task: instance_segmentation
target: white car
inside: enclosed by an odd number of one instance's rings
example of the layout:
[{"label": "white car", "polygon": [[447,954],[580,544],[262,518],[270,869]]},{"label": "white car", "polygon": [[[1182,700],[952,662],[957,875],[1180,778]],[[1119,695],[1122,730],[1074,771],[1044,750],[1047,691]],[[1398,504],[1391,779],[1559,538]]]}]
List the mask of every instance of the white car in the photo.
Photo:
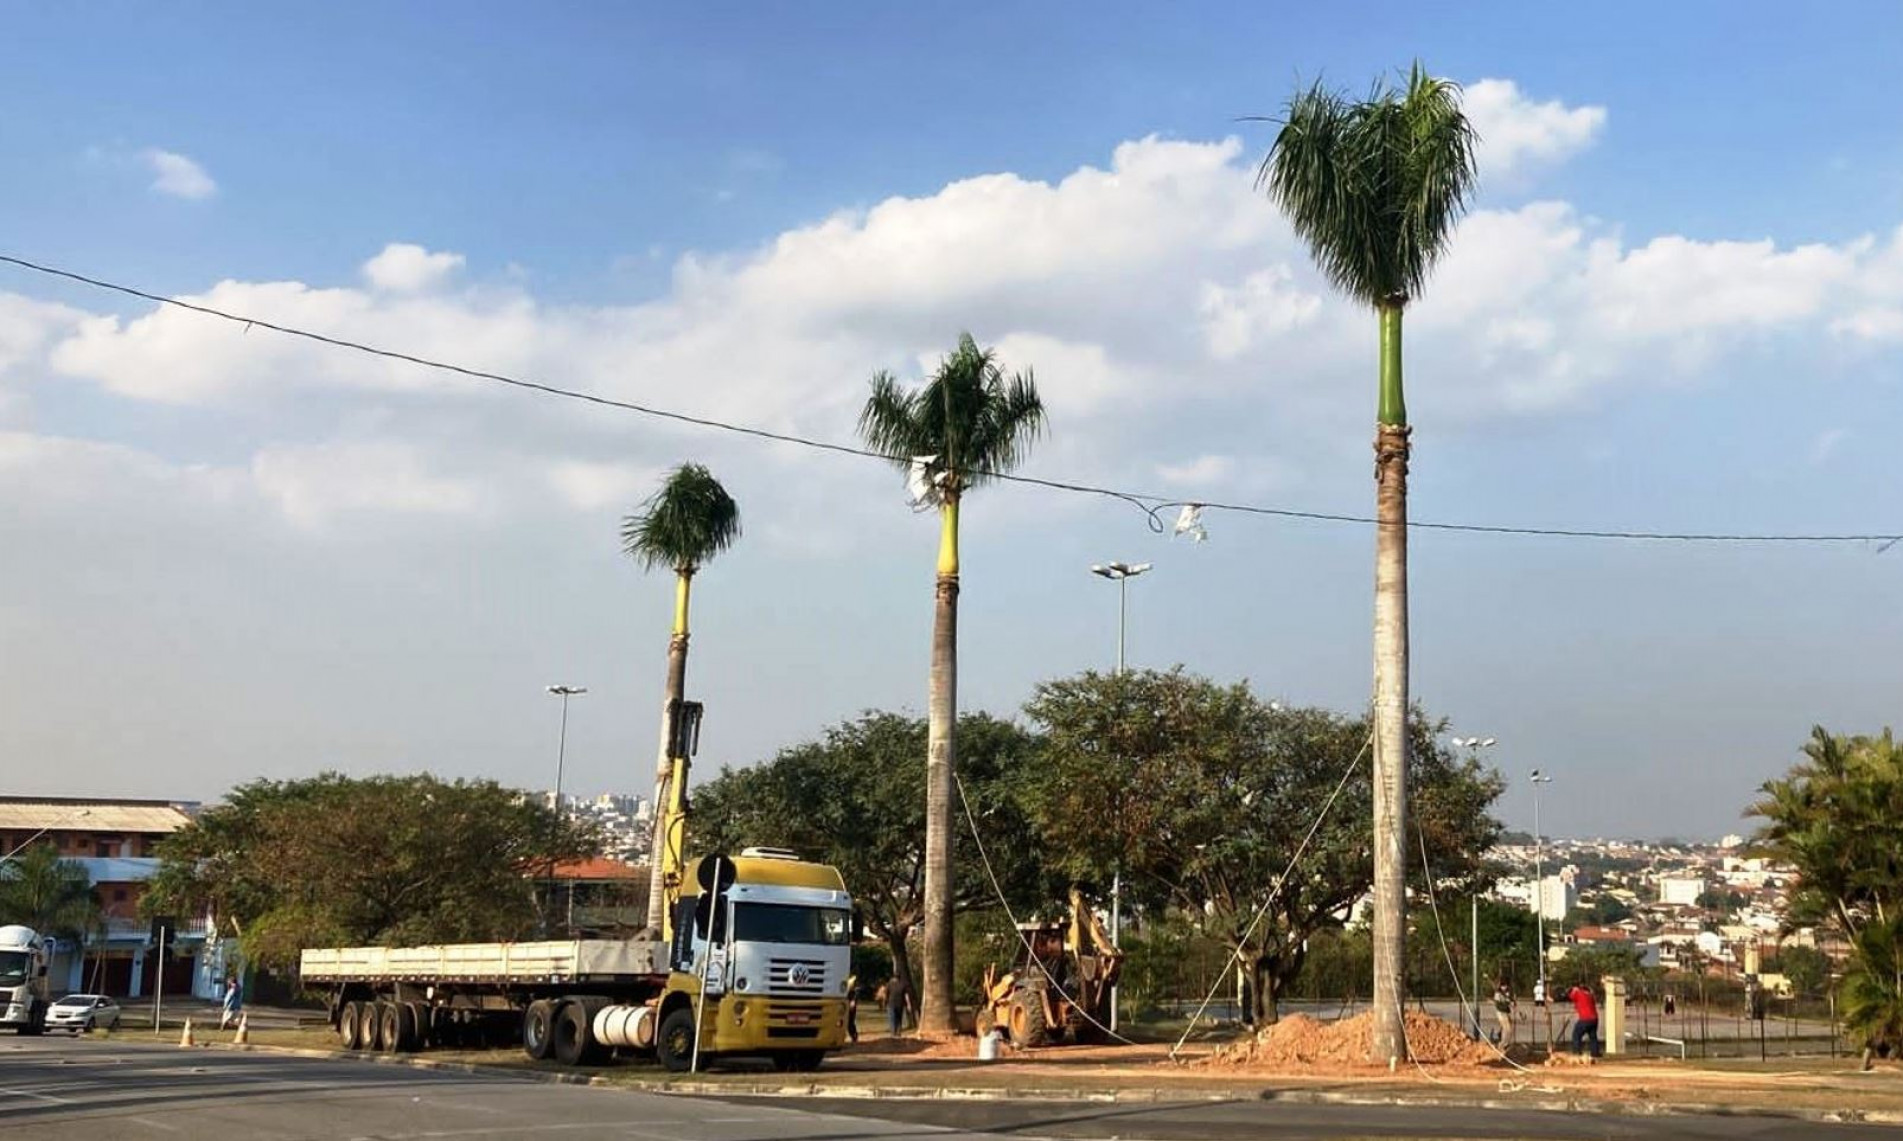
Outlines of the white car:
[{"label": "white car", "polygon": [[76,1035],[96,1028],[115,1029],[119,1024],[122,1013],[121,1007],[111,998],[99,995],[74,994],[60,999],[48,1008],[45,1023],[47,1030],[66,1030]]}]

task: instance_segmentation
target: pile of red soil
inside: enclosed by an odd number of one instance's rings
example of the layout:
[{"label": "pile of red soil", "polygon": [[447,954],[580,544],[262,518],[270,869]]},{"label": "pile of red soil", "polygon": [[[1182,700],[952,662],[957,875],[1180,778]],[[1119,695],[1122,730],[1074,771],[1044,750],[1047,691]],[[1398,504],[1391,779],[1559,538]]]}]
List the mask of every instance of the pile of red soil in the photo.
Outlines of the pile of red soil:
[{"label": "pile of red soil", "polygon": [[[1291,1015],[1260,1031],[1254,1038],[1223,1047],[1198,1064],[1229,1068],[1352,1067],[1376,1065],[1385,1068],[1386,1059],[1373,1059],[1369,1053],[1372,1031],[1373,1012],[1364,1012],[1353,1017],[1328,1023],[1300,1014]],[[1413,1060],[1430,1065],[1479,1065],[1497,1061],[1499,1056],[1488,1044],[1471,1040],[1460,1028],[1444,1020],[1410,1010],[1404,1014],[1405,1037]]]}]

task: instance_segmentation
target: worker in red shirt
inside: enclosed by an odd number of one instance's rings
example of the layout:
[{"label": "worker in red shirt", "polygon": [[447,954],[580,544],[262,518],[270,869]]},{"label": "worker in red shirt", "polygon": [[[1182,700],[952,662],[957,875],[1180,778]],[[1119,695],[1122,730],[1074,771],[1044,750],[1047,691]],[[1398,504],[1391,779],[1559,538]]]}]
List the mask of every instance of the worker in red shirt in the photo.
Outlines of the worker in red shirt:
[{"label": "worker in red shirt", "polygon": [[1590,1039],[1592,1057],[1600,1057],[1601,1045],[1598,1034],[1599,1014],[1591,989],[1581,986],[1573,986],[1564,995],[1574,1005],[1575,1019],[1572,1034],[1573,1054],[1581,1055],[1583,1043]]}]

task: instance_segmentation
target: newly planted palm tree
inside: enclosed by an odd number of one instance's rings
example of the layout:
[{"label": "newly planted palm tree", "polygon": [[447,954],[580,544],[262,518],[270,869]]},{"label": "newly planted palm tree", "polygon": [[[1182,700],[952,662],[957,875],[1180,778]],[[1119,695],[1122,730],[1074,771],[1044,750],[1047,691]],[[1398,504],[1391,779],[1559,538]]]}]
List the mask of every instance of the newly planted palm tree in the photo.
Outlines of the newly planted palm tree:
[{"label": "newly planted palm tree", "polygon": [[1259,169],[1258,184],[1282,210],[1334,287],[1376,311],[1379,327],[1379,400],[1374,448],[1377,507],[1374,642],[1375,791],[1374,796],[1374,1057],[1395,1060],[1406,1052],[1402,1028],[1408,680],[1406,481],[1410,448],[1402,379],[1402,315],[1444,250],[1475,184],[1474,132],[1462,110],[1458,84],[1429,76],[1417,62],[1401,88],[1379,83],[1366,99],[1354,100],[1317,84],[1291,98],[1275,142]]},{"label": "newly planted palm tree", "polygon": [[665,566],[676,574],[675,614],[668,650],[668,661],[661,727],[651,857],[648,928],[660,927],[665,885],[660,871],[663,854],[682,842],[682,836],[662,834],[669,815],[662,810],[681,790],[672,788],[674,767],[670,756],[669,709],[683,699],[689,639],[689,607],[693,576],[715,556],[730,547],[741,533],[737,504],[704,465],[684,463],[671,472],[660,490],[644,504],[641,511],[624,519],[622,534],[624,552],[648,570]]},{"label": "newly planted palm tree", "polygon": [[1030,371],[1005,377],[990,350],[980,348],[968,333],[928,380],[908,391],[889,372],[876,374],[859,422],[861,436],[871,448],[925,477],[921,490],[941,516],[928,699],[923,984],[919,1013],[921,1033],[950,1033],[955,1027],[952,1001],[953,949],[951,858],[954,789],[957,654],[956,631],[959,584],[959,511],[966,492],[1018,466],[1045,425],[1044,411]]}]

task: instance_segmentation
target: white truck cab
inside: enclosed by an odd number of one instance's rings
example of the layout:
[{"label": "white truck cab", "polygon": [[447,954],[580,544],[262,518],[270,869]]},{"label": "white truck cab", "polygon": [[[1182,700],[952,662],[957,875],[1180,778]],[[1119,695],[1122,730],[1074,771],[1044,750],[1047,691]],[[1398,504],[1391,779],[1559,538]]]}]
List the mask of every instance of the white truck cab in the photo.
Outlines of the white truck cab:
[{"label": "white truck cab", "polygon": [[44,940],[33,929],[18,925],[0,926],[0,1028],[12,1027],[20,1035],[37,1035],[43,1031],[49,1000],[47,973],[47,949]]}]

